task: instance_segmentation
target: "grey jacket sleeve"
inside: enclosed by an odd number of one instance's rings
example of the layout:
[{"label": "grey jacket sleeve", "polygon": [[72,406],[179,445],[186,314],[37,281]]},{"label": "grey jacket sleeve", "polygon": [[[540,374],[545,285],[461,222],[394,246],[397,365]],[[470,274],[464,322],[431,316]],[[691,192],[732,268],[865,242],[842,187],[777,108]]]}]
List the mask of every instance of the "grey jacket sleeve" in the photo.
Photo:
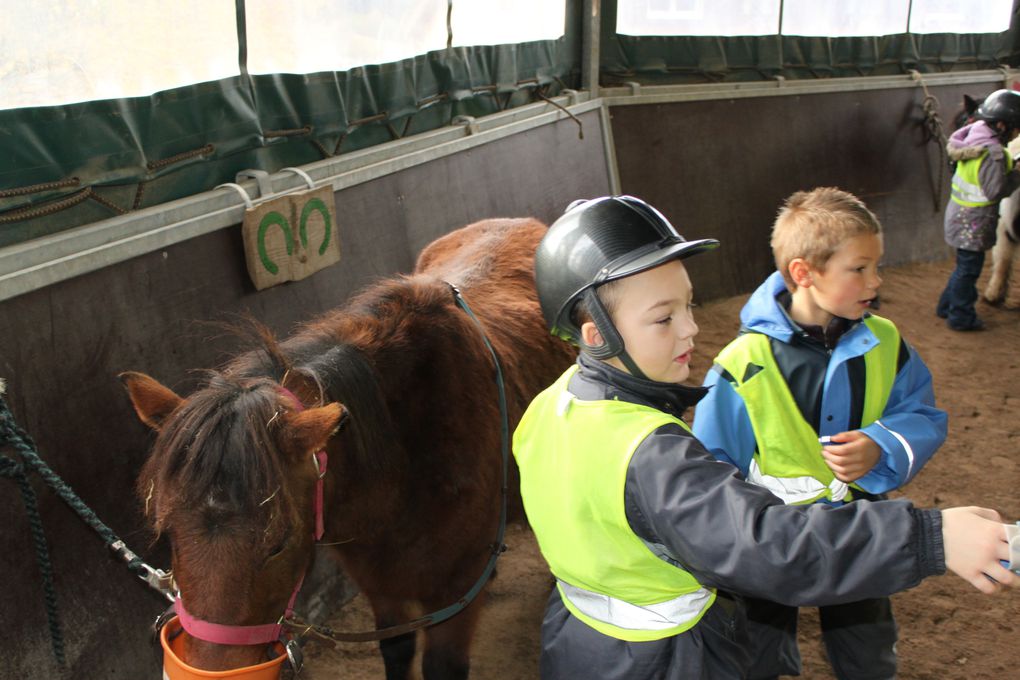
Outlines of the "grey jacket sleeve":
[{"label": "grey jacket sleeve", "polygon": [[1020,174],[1015,170],[1007,173],[1005,167],[1005,152],[1002,146],[990,146],[987,160],[981,163],[978,174],[981,186],[990,201],[999,201],[1008,196],[1016,189],[1020,178]]},{"label": "grey jacket sleeve", "polygon": [[908,501],[856,502],[836,508],[827,505],[789,506],[764,489],[744,481],[735,467],[715,460],[696,439],[674,424],[660,427],[637,448],[628,468],[625,492],[627,518],[634,532],[657,554],[691,572],[701,584],[794,606],[835,604],[883,596],[918,585],[923,578],[945,572],[940,511],[915,509]]}]

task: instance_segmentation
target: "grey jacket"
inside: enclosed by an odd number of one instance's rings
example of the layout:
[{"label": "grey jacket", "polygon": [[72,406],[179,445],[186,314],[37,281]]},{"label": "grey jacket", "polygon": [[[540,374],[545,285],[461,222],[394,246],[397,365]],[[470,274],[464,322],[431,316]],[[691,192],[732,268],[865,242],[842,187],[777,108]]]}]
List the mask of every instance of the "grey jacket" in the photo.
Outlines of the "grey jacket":
[{"label": "grey jacket", "polygon": [[[746,667],[742,608],[734,592],[796,606],[835,604],[883,596],[915,586],[925,577],[945,572],[940,513],[936,510],[919,510],[906,501],[859,502],[835,509],[824,505],[788,506],[763,488],[744,482],[735,467],[718,461],[689,433],[675,424],[658,428],[638,446],[628,467],[624,499],[630,527],[656,554],[693,574],[703,585],[720,589],[721,595],[697,625],[683,634],[653,642],[630,643],[604,636],[570,615],[553,589],[542,628],[541,678],[666,679],[673,680],[742,678]],[[680,416],[706,393],[704,389],[640,380],[582,354],[568,389],[581,400],[618,399],[646,405]]]}]

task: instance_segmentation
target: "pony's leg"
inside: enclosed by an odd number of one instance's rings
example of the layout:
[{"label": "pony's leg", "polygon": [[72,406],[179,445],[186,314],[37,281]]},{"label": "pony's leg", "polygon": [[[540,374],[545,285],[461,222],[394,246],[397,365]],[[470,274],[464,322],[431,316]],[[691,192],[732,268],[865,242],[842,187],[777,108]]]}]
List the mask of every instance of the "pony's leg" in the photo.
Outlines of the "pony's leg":
[{"label": "pony's leg", "polygon": [[989,280],[984,291],[984,297],[987,302],[994,305],[999,305],[1004,302],[1008,288],[1008,282],[1011,265],[1012,253],[1007,251],[1012,250],[1012,245],[1006,237],[1001,226],[1002,222],[1000,220],[999,234],[996,244],[992,251],[992,268]]},{"label": "pony's leg", "polygon": [[1016,247],[1015,241],[1018,230],[1015,222],[1020,216],[1020,197],[1015,193],[1002,201],[1000,205],[1000,218],[997,225],[996,244],[992,251],[993,266],[989,280],[984,292],[984,297],[990,304],[998,305],[1004,302],[1008,293],[1013,258]]},{"label": "pony's leg", "polygon": [[480,616],[485,595],[484,590],[461,612],[444,622],[425,629],[425,645],[422,664],[423,680],[466,680],[469,674],[470,664],[470,646]]},{"label": "pony's leg", "polygon": [[[386,680],[409,680],[414,677],[411,673],[416,649],[416,634],[413,632],[380,641],[380,650],[384,663]],[[375,617],[376,628],[384,628],[405,623],[413,618],[406,604],[402,602],[376,598],[371,602]]]}]

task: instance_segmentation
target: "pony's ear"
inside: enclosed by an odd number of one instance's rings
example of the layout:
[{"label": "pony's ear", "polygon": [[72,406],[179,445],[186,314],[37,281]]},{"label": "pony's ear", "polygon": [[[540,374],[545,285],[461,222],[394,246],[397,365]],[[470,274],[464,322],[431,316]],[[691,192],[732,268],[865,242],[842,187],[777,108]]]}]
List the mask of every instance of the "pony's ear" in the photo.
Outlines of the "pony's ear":
[{"label": "pony's ear", "polygon": [[295,395],[304,406],[311,407],[323,405],[325,398],[322,386],[313,374],[303,369],[291,368],[285,374],[281,381],[281,385]]},{"label": "pony's ear", "polygon": [[974,114],[979,106],[979,102],[973,98],[968,95],[964,94],[963,97],[964,108],[966,112],[970,115]]},{"label": "pony's ear", "polygon": [[302,411],[290,412],[284,417],[285,427],[286,448],[298,456],[324,449],[329,439],[339,431],[349,417],[347,409],[338,403],[334,402],[321,407],[307,409]]},{"label": "pony's ear", "polygon": [[141,421],[150,427],[158,431],[166,418],[181,404],[182,400],[177,394],[154,379],[144,374],[135,372],[123,372],[117,376],[125,386],[135,410]]}]

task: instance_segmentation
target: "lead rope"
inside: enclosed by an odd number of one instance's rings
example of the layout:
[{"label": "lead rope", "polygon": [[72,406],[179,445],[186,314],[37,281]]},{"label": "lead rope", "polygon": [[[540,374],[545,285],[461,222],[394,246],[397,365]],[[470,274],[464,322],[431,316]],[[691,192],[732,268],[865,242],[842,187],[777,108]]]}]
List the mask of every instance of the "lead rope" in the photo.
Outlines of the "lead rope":
[{"label": "lead rope", "polygon": [[922,108],[925,116],[924,123],[925,141],[937,141],[939,149],[938,177],[933,192],[933,204],[934,212],[939,212],[943,206],[942,194],[945,170],[949,163],[948,155],[946,150],[948,141],[939,112],[940,106],[938,99],[930,93],[921,73],[916,70],[909,70],[911,78],[919,83],[924,93]]},{"label": "lead rope", "polygon": [[40,572],[43,578],[44,598],[54,655],[61,668],[66,669],[66,659],[53,579],[53,570],[47,541],[39,513],[37,497],[28,479],[27,471],[34,471],[85,521],[126,564],[128,568],[149,585],[171,599],[169,575],[148,565],[128,548],[39,456],[34,441],[16,422],[4,398],[3,384],[0,380],[0,450],[10,448],[20,457],[20,461],[8,455],[0,456],[0,476],[13,478],[20,488],[28,517]]},{"label": "lead rope", "polygon": [[453,617],[471,603],[490,578],[498,558],[508,548],[504,543],[507,513],[509,446],[509,427],[504,378],[499,359],[480,322],[471,310],[457,287],[447,282],[453,293],[455,303],[463,310],[479,329],[482,339],[494,362],[501,426],[502,477],[500,519],[496,540],[492,545],[489,559],[482,573],[469,591],[456,602],[445,608],[406,623],[377,630],[355,633],[337,632],[325,626],[309,624],[295,617],[285,620],[285,624],[300,637],[311,635],[316,639],[330,645],[340,642],[363,642],[387,639],[439,623]]}]

